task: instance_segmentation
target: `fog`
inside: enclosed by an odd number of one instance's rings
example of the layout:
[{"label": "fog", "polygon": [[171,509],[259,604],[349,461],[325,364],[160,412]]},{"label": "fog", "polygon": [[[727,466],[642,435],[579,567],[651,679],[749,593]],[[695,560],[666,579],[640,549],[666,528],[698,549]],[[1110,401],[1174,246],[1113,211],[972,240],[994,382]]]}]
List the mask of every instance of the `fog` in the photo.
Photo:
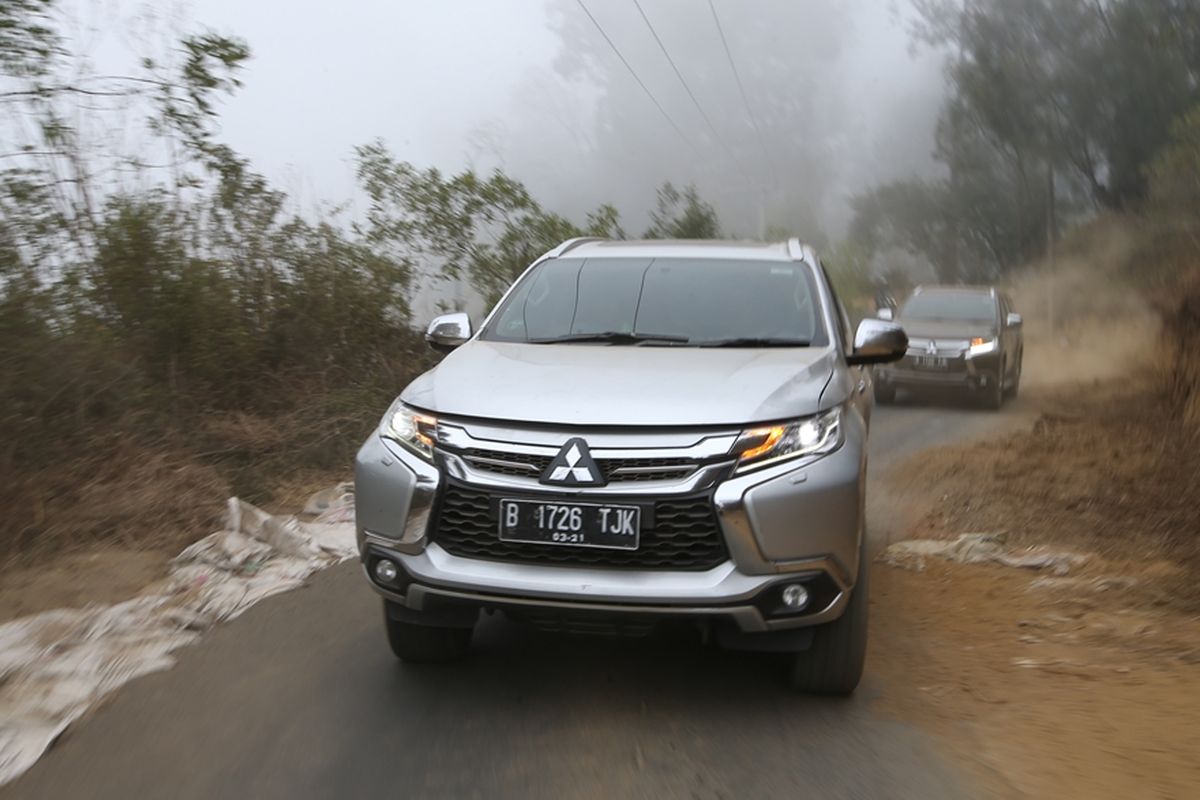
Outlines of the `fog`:
[{"label": "fog", "polygon": [[[878,0],[768,0],[713,3],[745,92],[744,101],[706,0],[642,0],[642,9],[713,127],[696,108],[634,3],[588,0],[585,6],[667,114],[660,113],[576,0],[408,2],[349,0],[336,4],[306,0],[272,6],[235,0],[199,0],[175,12],[179,24],[203,25],[247,38],[254,52],[240,92],[222,110],[223,137],[302,204],[354,202],[353,147],[381,137],[401,159],[446,170],[501,167],[528,185],[540,202],[575,218],[605,201],[617,205],[631,234],[640,231],[662,181],[695,184],[720,212],[727,234],[757,236],[765,225],[823,243],[841,234],[848,220],[847,197],[881,180],[932,171],[933,130],[942,95],[942,72],[936,55],[912,50],[905,4]],[[137,10],[111,5],[113,20]]]}]

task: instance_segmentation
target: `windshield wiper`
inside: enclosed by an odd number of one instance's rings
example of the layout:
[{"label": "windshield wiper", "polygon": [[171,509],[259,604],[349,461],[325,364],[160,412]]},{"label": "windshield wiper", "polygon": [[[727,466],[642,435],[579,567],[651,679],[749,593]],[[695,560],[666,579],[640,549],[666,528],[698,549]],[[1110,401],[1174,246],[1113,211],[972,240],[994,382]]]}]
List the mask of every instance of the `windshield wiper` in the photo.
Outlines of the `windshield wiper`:
[{"label": "windshield wiper", "polygon": [[616,345],[636,345],[660,343],[677,344],[685,344],[689,342],[688,337],[683,336],[610,331],[604,332],[570,334],[557,337],[533,338],[527,341],[536,344],[574,343],[604,343]]},{"label": "windshield wiper", "polygon": [[697,346],[701,347],[724,348],[754,348],[793,347],[798,348],[811,346],[811,341],[799,339],[760,337],[742,337],[719,340],[715,340],[700,342]]}]

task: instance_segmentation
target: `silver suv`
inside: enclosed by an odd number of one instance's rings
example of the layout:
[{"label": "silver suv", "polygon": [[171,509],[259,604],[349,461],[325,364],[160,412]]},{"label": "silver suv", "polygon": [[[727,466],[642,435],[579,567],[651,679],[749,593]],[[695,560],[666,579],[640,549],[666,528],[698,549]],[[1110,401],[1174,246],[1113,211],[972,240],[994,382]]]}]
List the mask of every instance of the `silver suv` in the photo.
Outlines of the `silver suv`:
[{"label": "silver suv", "polygon": [[664,621],[687,621],[723,647],[791,653],[793,684],[813,692],[850,693],[860,680],[867,638],[867,559],[864,554],[866,442],[873,401],[871,364],[895,361],[907,351],[904,330],[886,321],[866,319],[853,337],[845,311],[813,250],[796,240],[783,244],[575,239],[538,258],[510,289],[475,333],[464,313],[438,317],[428,329],[428,343],[450,355],[404,390],[356,456],[356,502],[359,546],[367,577],[384,599],[386,631],[394,654],[407,661],[438,661],[465,655],[480,612],[497,610],[545,629],[637,635]]}]

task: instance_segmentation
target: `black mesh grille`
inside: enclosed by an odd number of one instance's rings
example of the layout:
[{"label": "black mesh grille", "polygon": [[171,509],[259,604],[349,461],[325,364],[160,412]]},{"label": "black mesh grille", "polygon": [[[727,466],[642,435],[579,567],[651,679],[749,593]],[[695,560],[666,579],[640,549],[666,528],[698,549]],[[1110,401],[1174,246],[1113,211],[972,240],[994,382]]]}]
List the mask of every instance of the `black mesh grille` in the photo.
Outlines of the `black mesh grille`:
[{"label": "black mesh grille", "polygon": [[[602,566],[636,569],[707,570],[727,561],[728,555],[708,494],[654,502],[652,527],[644,517],[639,549],[631,551],[578,548],[500,541],[498,531],[498,504],[488,494],[451,483],[442,493],[433,540],[452,554],[464,557],[513,562],[573,566]],[[611,501],[616,504],[640,501],[613,497]]]},{"label": "black mesh grille", "polygon": [[[688,476],[697,466],[696,462],[687,458],[617,459],[601,459],[596,461],[609,483],[676,479]],[[554,457],[512,453],[491,450],[469,449],[462,452],[462,456],[476,469],[495,474],[538,477],[547,469]],[[639,472],[623,474],[615,474],[617,470],[624,468],[644,468],[659,467],[664,468],[651,472]]]},{"label": "black mesh grille", "polygon": [[[652,458],[648,459],[598,459],[597,463],[609,482],[631,482],[678,479],[688,476],[697,468],[696,462],[687,458]],[[632,472],[624,474],[616,474],[621,468],[631,468],[644,469],[653,467],[662,468],[651,472]]]}]

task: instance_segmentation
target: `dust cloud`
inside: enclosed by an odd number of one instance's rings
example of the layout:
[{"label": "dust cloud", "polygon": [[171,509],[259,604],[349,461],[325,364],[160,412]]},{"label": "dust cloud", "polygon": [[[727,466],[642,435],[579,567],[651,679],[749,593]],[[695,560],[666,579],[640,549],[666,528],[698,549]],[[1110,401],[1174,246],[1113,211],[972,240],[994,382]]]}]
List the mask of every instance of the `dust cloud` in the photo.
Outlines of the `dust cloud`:
[{"label": "dust cloud", "polygon": [[1053,262],[1042,260],[1013,277],[1010,287],[1016,307],[1024,316],[1026,344],[1022,385],[1026,388],[1053,387],[1120,377],[1134,371],[1145,372],[1153,367],[1162,321],[1143,294],[1130,288],[1130,264],[1136,253],[1137,233],[1134,222],[1118,217],[1102,217],[1075,231],[1062,243]]}]

